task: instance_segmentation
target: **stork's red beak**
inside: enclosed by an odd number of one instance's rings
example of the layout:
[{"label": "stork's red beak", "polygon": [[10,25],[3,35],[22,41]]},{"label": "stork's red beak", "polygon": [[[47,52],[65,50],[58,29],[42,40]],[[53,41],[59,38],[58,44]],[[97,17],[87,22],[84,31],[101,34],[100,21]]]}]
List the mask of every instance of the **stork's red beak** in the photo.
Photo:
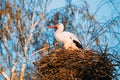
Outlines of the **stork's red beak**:
[{"label": "stork's red beak", "polygon": [[48,28],[57,28],[57,26],[48,26]]}]

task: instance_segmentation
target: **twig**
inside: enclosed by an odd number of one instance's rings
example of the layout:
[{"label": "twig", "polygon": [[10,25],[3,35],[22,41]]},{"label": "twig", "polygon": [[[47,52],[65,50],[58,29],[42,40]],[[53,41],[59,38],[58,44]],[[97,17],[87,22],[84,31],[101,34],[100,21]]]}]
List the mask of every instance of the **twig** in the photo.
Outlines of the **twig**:
[{"label": "twig", "polygon": [[58,44],[58,43],[58,42],[54,44],[56,45],[53,45],[40,49],[35,52],[32,53],[31,57],[38,53],[39,52],[40,52],[46,49],[51,48]]},{"label": "twig", "polygon": [[15,72],[17,63],[19,62],[17,61],[16,60],[13,64],[13,66],[11,72],[11,80],[15,79],[17,77]]},{"label": "twig", "polygon": [[24,57],[24,61],[23,61],[21,70],[20,75],[20,80],[24,80],[24,74],[26,67],[26,63],[27,59],[28,58]]}]

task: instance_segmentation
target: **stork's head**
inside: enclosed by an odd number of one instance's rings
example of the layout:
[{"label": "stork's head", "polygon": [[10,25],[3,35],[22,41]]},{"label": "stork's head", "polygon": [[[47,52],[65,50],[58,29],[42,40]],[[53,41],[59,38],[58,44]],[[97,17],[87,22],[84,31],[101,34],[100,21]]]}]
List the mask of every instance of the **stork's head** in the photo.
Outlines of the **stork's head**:
[{"label": "stork's head", "polygon": [[62,23],[58,23],[57,25],[52,26],[48,26],[49,28],[53,28],[62,29],[63,30],[64,29],[64,25]]}]

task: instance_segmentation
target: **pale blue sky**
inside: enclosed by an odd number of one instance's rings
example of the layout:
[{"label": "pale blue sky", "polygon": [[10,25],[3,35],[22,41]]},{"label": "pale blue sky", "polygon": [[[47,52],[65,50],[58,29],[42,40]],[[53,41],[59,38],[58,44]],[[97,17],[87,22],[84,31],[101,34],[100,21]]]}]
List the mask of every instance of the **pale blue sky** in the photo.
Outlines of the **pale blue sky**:
[{"label": "pale blue sky", "polygon": [[[98,10],[96,15],[95,16],[96,19],[100,20],[103,19],[101,20],[105,19],[103,20],[110,19],[111,19],[111,16],[112,18],[114,14],[115,16],[117,15],[112,13],[114,12],[110,10],[112,10],[109,4],[104,4],[106,2],[104,1],[101,2],[101,0],[87,0],[88,6],[89,4],[89,9],[92,15],[93,14],[94,14],[98,8],[100,9]],[[52,2],[48,8],[48,11],[50,11],[50,10],[62,7],[66,6],[65,5],[65,0],[52,0]],[[74,3],[78,5],[82,5],[84,2],[84,0],[73,0],[72,3]],[[104,5],[100,8],[99,8],[103,3]]]}]

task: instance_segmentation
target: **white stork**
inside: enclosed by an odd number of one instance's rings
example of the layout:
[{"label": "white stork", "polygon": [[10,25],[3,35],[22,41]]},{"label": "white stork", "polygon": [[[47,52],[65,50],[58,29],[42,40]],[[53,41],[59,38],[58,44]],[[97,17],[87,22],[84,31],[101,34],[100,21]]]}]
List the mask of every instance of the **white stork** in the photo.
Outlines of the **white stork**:
[{"label": "white stork", "polygon": [[62,42],[64,44],[64,48],[67,49],[73,49],[71,50],[78,49],[83,49],[83,48],[80,41],[78,39],[74,34],[69,32],[63,31],[64,29],[64,25],[61,23],[58,24],[54,26],[49,26],[49,28],[57,28],[56,33],[55,31],[54,35],[57,41]]}]

